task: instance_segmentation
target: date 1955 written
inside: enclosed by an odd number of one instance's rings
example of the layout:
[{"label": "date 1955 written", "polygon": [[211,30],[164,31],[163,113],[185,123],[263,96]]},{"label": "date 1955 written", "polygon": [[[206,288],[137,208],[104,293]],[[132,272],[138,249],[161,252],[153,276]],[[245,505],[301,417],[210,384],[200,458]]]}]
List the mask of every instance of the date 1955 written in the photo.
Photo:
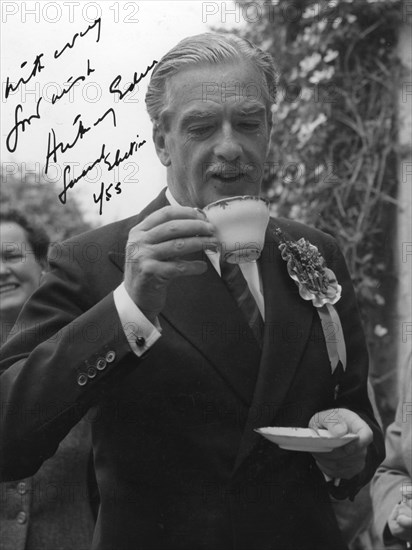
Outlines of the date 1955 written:
[{"label": "date 1955 written", "polygon": [[112,183],[105,188],[105,183],[101,181],[100,193],[97,197],[95,193],[93,193],[93,197],[95,204],[99,204],[99,215],[102,215],[103,205],[103,198],[107,203],[112,197],[112,195],[115,191],[116,195],[121,194],[122,190],[120,180],[116,183]]}]

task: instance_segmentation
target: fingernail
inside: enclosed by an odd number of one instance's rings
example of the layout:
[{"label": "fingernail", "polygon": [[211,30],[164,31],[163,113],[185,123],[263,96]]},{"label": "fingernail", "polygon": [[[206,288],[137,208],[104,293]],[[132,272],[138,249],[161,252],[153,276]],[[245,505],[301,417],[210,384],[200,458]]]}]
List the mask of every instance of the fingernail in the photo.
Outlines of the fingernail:
[{"label": "fingernail", "polygon": [[207,217],[204,211],[201,209],[197,207],[193,208],[198,212],[203,215],[204,219],[207,219]]}]

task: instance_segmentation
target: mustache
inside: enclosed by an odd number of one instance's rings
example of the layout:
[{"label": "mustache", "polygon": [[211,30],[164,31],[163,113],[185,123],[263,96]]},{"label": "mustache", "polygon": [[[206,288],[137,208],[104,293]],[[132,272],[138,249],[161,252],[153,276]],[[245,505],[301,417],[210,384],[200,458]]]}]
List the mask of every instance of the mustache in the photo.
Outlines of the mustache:
[{"label": "mustache", "polygon": [[204,172],[204,177],[219,176],[233,177],[240,176],[249,175],[253,172],[254,168],[253,164],[249,163],[241,163],[232,164],[224,163],[218,162],[220,163],[209,163],[206,168]]}]

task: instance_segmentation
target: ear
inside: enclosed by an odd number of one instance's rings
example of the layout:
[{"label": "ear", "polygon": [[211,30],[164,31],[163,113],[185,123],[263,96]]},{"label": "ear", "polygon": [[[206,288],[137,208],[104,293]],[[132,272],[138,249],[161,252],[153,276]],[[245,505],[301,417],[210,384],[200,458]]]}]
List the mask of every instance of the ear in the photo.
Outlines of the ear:
[{"label": "ear", "polygon": [[153,129],[152,136],[156,151],[158,157],[163,165],[167,167],[171,165],[171,161],[167,146],[164,127],[163,123],[156,123],[156,121],[153,125]]},{"label": "ear", "polygon": [[43,260],[37,261],[37,265],[38,265],[40,270],[38,276],[38,285],[40,285],[42,281],[48,270],[48,265],[47,260]]}]

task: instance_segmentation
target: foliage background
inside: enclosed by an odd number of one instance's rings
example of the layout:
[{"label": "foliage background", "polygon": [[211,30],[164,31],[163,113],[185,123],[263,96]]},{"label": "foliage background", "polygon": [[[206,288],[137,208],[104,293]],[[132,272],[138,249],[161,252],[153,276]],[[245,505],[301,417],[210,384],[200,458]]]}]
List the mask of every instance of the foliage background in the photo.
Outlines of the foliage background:
[{"label": "foliage background", "polygon": [[247,25],[242,35],[271,53],[278,67],[278,100],[274,108],[274,128],[269,160],[264,179],[264,191],[271,201],[274,215],[288,217],[317,227],[333,235],[338,241],[346,259],[356,291],[371,354],[371,378],[385,425],[392,419],[397,402],[391,303],[395,300],[396,280],[394,269],[393,245],[396,209],[397,175],[397,152],[396,96],[400,77],[400,64],[395,51],[397,31],[401,18],[401,3],[396,0],[336,0],[332,2],[296,1],[292,2],[240,2]]},{"label": "foliage background", "polygon": [[92,228],[90,224],[84,221],[83,214],[74,197],[64,205],[56,199],[58,191],[54,183],[40,181],[40,177],[30,174],[15,173],[1,178],[0,213],[8,208],[16,209],[35,222],[43,226],[49,235],[52,242],[58,242]]}]

